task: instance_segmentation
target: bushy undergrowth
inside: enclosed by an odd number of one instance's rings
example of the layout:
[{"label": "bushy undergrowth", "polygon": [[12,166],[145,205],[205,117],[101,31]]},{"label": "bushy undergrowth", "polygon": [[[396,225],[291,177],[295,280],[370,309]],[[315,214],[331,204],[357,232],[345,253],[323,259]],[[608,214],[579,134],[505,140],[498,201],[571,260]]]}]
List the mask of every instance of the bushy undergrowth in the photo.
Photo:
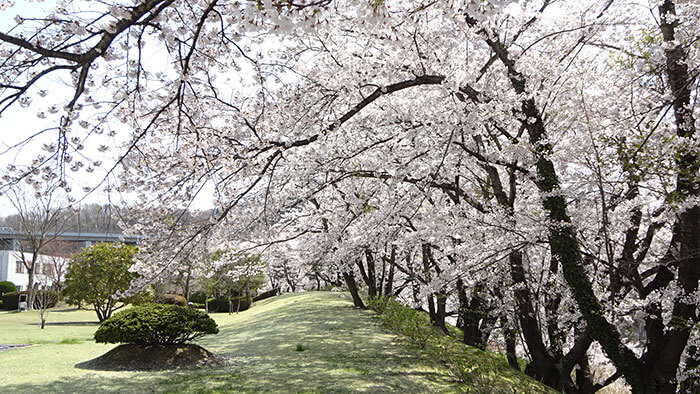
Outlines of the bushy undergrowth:
[{"label": "bushy undergrowth", "polygon": [[404,305],[390,298],[383,297],[369,300],[368,305],[372,310],[376,311],[387,328],[404,336],[412,343],[426,350],[432,358],[444,362],[455,379],[466,384],[466,390],[476,392],[489,392],[493,393],[512,392],[513,385],[507,382],[518,381],[517,385],[525,392],[539,393],[548,392],[546,388],[509,367],[503,358],[495,354],[465,345],[454,338],[445,335],[439,330],[432,326],[427,314]]},{"label": "bushy undergrowth", "polygon": [[205,313],[197,309],[167,304],[147,304],[140,306],[136,306],[124,311],[119,312],[103,322],[94,335],[96,342],[103,343],[123,343],[145,345],[165,345],[185,343],[208,334],[215,334],[219,332],[215,321]]}]

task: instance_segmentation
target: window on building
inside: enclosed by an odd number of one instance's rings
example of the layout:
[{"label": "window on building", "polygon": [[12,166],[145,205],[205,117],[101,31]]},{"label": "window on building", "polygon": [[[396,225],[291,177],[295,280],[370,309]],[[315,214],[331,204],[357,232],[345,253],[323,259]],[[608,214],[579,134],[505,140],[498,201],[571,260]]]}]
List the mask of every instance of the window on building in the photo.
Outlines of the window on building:
[{"label": "window on building", "polygon": [[44,275],[51,276],[53,273],[53,266],[50,264],[52,263],[46,263],[43,265],[43,269]]},{"label": "window on building", "polygon": [[21,261],[17,261],[16,264],[16,273],[24,273],[24,266],[22,262]]},{"label": "window on building", "polygon": [[42,272],[41,267],[42,269],[42,264],[37,262],[34,266],[35,274],[41,274]]}]

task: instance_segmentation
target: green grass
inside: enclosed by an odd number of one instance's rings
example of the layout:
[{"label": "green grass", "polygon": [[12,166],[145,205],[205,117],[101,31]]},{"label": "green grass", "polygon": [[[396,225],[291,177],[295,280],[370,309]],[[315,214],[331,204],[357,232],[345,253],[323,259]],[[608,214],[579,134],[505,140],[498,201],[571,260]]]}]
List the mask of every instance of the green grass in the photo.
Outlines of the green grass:
[{"label": "green grass", "polygon": [[[312,292],[299,294],[287,294],[258,302],[250,309],[237,315],[213,314],[221,333],[201,339],[198,343],[211,351],[228,359],[228,363],[220,367],[164,372],[113,372],[82,369],[75,365],[102,355],[115,345],[96,344],[91,338],[96,327],[94,311],[53,311],[48,318],[49,325],[42,331],[36,325],[38,318],[34,312],[0,313],[0,343],[32,343],[36,346],[0,352],[0,386],[3,392],[142,392],[146,390],[156,392],[302,392],[306,393],[383,392],[466,392],[470,387],[456,383],[444,366],[426,353],[383,328],[373,312],[356,310],[346,293]],[[298,345],[304,347],[305,351],[297,351]]]}]

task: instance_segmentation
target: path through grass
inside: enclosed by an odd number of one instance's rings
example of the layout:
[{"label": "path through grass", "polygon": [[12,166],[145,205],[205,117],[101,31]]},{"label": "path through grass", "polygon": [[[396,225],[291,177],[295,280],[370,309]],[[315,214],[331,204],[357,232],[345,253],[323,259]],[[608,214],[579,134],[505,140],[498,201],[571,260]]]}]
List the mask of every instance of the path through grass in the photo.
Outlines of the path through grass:
[{"label": "path through grass", "polygon": [[455,383],[441,365],[382,328],[374,313],[353,308],[349,296],[343,293],[310,292],[298,294],[287,294],[257,303],[249,310],[236,315],[213,314],[220,328],[218,335],[203,338],[199,343],[209,350],[229,359],[228,364],[221,367],[169,372],[111,372],[80,369],[75,365],[106,353],[113,345],[96,344],[91,338],[96,326],[85,323],[94,319],[92,312],[78,311],[50,314],[49,322],[73,322],[78,324],[49,325],[42,333],[35,325],[38,319],[30,311],[20,314],[0,313],[0,343],[37,343],[32,347],[0,352],[0,386],[5,393],[48,392],[92,392],[101,391],[124,392],[282,392],[334,393],[353,392],[459,392],[466,388]]}]

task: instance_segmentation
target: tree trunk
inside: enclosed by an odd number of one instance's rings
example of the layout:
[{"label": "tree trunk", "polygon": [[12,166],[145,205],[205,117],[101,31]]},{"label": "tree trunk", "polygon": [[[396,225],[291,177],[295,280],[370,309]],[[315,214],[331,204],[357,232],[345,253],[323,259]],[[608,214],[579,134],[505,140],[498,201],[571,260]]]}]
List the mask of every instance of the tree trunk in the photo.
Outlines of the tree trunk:
[{"label": "tree trunk", "polygon": [[34,288],[35,270],[34,261],[32,264],[27,270],[28,277],[27,296],[28,305],[27,306],[28,310],[34,310],[33,306],[36,292]]},{"label": "tree trunk", "polygon": [[389,271],[388,276],[385,283],[385,288],[384,293],[387,297],[391,297],[393,292],[394,272],[395,267],[394,267],[396,259],[396,247],[392,246],[391,257],[390,255]]},{"label": "tree trunk", "polygon": [[188,269],[186,277],[185,284],[184,292],[186,300],[189,302],[190,292],[191,269],[191,267],[190,266],[190,269]]},{"label": "tree trunk", "polygon": [[444,289],[435,295],[436,305],[435,318],[434,325],[439,328],[440,328],[443,333],[449,334],[446,325],[446,302],[447,298]]},{"label": "tree trunk", "polygon": [[518,361],[516,353],[516,334],[515,330],[506,326],[504,329],[504,333],[506,348],[506,356],[508,363],[510,367],[516,370],[521,371]]},{"label": "tree trunk", "polygon": [[355,306],[362,309],[367,309],[360,296],[358,288],[355,280],[352,274],[348,272],[344,272],[343,275],[344,278],[349,291],[350,291]]}]

